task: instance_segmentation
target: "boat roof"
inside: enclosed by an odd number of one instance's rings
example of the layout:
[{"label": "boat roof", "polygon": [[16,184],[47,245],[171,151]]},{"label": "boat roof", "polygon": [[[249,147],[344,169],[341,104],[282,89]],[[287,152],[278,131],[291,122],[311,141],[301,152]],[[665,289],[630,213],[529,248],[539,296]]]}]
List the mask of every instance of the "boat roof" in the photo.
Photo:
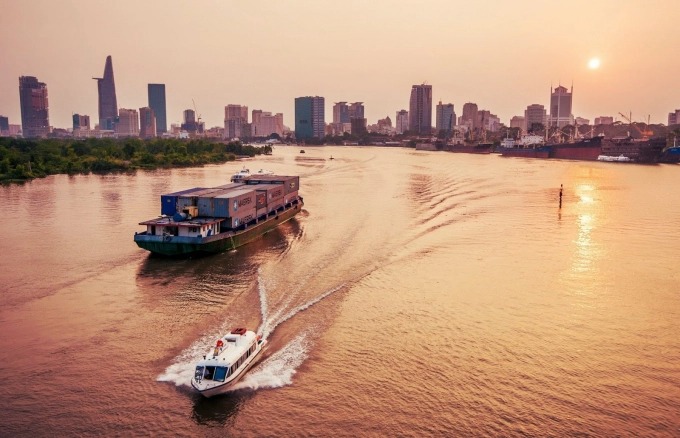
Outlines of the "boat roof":
[{"label": "boat roof", "polygon": [[235,330],[221,337],[217,342],[222,341],[222,347],[217,356],[214,356],[217,344],[213,345],[202,360],[197,363],[197,366],[229,366],[237,361],[250,347],[257,338],[257,335],[252,331],[245,330],[241,333],[234,333]]},{"label": "boat roof", "polygon": [[154,225],[186,227],[194,227],[206,225],[210,225],[222,222],[225,218],[214,218],[210,217],[202,218],[194,218],[190,220],[186,220],[178,222],[174,221],[172,217],[166,216],[144,221],[139,223],[139,225]]}]

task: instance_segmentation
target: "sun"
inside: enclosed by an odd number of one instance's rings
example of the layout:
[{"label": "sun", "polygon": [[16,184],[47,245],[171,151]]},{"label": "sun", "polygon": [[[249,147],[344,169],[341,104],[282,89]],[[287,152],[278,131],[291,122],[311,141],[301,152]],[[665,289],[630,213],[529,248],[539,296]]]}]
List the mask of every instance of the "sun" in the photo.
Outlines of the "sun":
[{"label": "sun", "polygon": [[598,58],[593,58],[589,60],[588,65],[589,69],[590,69],[594,70],[599,68],[600,66],[600,59]]}]

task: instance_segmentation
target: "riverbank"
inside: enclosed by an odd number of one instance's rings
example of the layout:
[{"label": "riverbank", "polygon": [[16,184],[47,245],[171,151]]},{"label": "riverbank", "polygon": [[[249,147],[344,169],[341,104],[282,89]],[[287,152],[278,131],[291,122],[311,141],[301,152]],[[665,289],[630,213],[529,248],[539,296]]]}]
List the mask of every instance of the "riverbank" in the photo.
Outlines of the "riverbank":
[{"label": "riverbank", "polygon": [[244,145],[239,142],[226,143],[204,139],[185,140],[173,139],[154,139],[144,140],[135,138],[121,139],[28,139],[0,138],[0,183],[18,183],[57,174],[78,174],[128,172],[141,169],[148,170],[163,168],[189,167],[228,162],[244,156],[251,157],[271,153],[271,146],[258,146]]}]

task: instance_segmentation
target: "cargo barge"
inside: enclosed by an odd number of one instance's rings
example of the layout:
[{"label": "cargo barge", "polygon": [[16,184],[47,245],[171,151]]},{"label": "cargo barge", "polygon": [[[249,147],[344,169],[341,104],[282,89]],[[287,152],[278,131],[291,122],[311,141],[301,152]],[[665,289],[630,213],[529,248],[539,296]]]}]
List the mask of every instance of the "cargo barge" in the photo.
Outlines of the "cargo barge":
[{"label": "cargo barge", "polygon": [[610,157],[624,157],[629,159],[629,161],[640,163],[654,163],[658,162],[663,152],[666,142],[665,138],[637,139],[628,136],[626,137],[614,137],[610,139],[605,139],[602,143],[602,155]]},{"label": "cargo barge", "polygon": [[134,240],[139,247],[161,256],[188,256],[212,254],[234,249],[255,239],[294,217],[304,207],[303,199],[299,195],[299,176],[262,175],[245,178],[241,183],[234,183],[212,188],[204,188],[198,187],[161,196],[161,216],[138,223],[147,227],[145,231],[135,233]]},{"label": "cargo barge", "polygon": [[587,138],[576,141],[564,143],[557,143],[549,144],[546,146],[550,147],[549,158],[576,160],[585,160],[596,161],[602,153],[602,137],[594,137],[590,138]]}]

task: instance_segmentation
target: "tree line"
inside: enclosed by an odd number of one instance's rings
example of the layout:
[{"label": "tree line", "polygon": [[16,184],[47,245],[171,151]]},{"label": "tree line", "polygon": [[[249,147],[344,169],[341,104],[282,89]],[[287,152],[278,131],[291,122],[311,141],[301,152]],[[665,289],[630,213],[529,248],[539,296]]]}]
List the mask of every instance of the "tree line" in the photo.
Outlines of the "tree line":
[{"label": "tree line", "polygon": [[21,139],[5,137],[0,139],[0,181],[23,181],[55,174],[76,174],[122,172],[145,169],[198,166],[211,163],[221,163],[234,160],[239,156],[252,156],[271,153],[271,146],[257,147],[236,142],[225,143],[208,139],[199,139],[187,140],[158,138],[145,140],[136,138],[116,139],[105,138],[69,139]]}]

